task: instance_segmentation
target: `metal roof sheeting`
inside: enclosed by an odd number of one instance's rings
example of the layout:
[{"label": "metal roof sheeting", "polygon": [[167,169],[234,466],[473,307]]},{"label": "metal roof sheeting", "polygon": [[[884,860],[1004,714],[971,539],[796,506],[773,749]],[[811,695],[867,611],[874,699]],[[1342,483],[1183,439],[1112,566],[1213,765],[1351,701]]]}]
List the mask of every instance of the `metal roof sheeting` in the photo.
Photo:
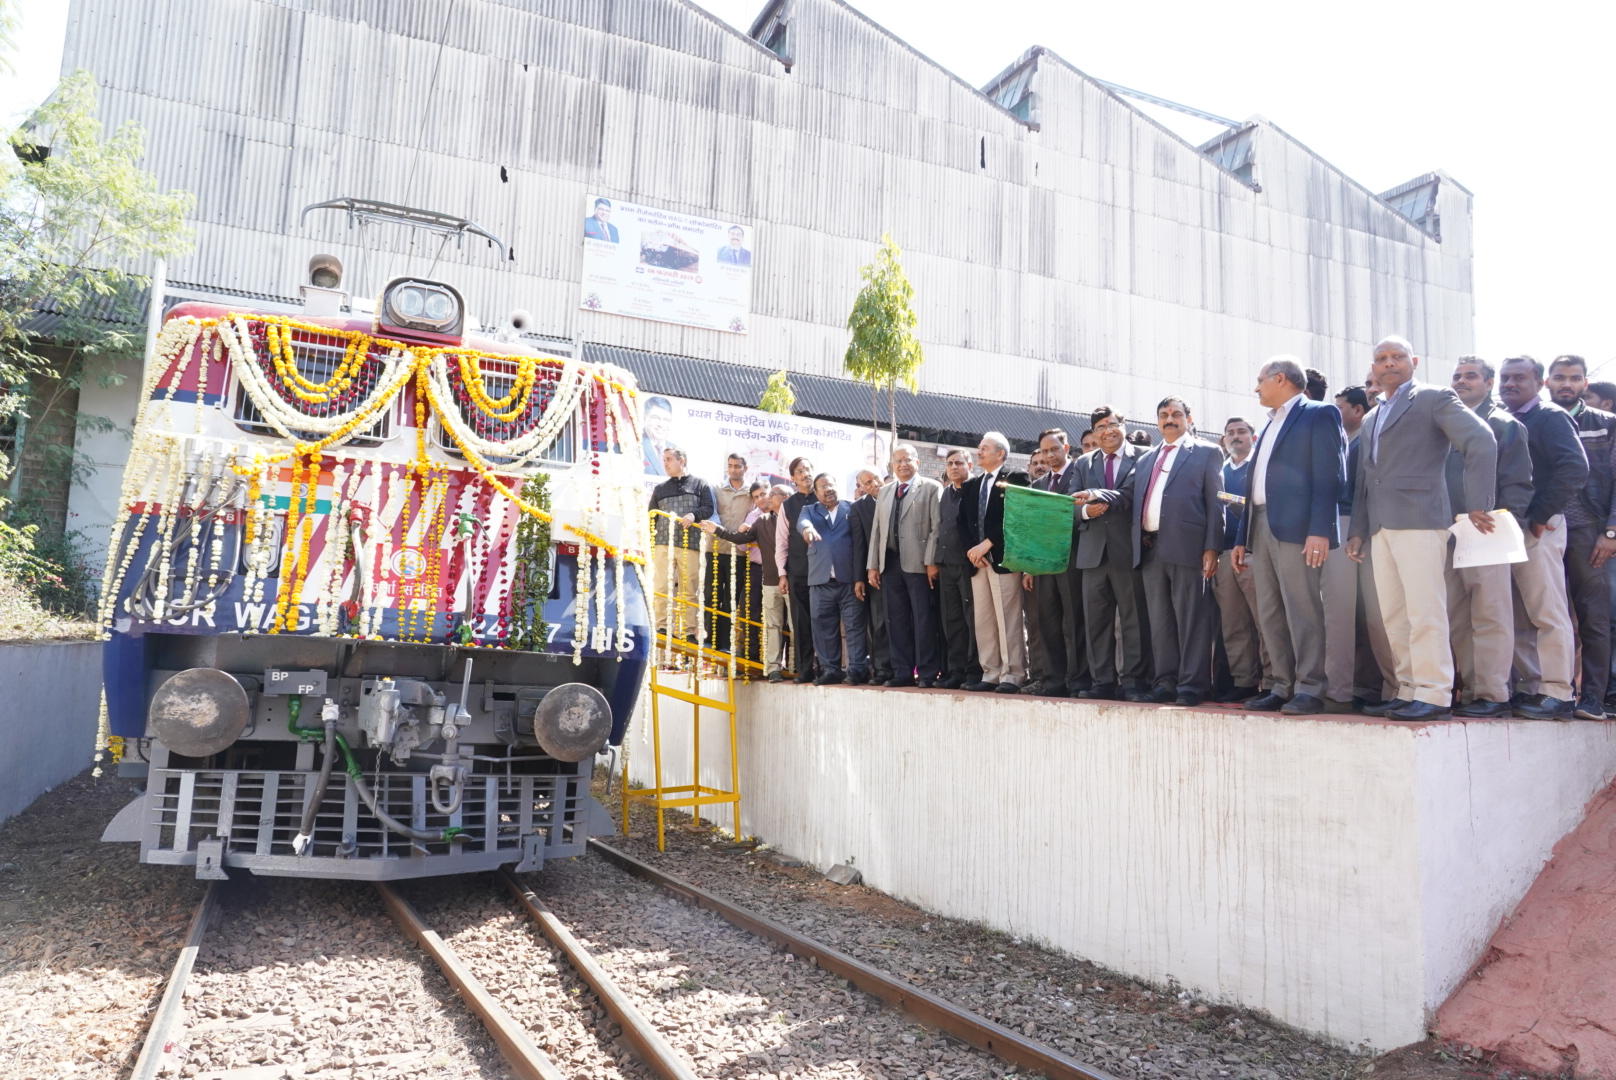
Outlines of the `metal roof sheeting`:
[{"label": "metal roof sheeting", "polygon": [[[1144,416],[1168,384],[1186,393],[1209,420],[1250,408],[1250,373],[1268,354],[1294,352],[1338,382],[1360,379],[1373,342],[1388,332],[1410,333],[1428,357],[1452,356],[1471,348],[1470,196],[1447,182],[1438,191],[1442,244],[1273,126],[1254,124],[1249,149],[1264,181],[1259,193],[1048,50],[1035,50],[1024,73],[1038,98],[1038,131],[837,0],[796,0],[788,7],[793,66],[681,0],[72,0],[65,65],[90,69],[102,86],[102,121],[138,120],[149,130],[147,164],[162,185],[197,193],[195,253],[172,263],[174,276],[248,294],[294,292],[314,251],[340,256],[361,296],[398,273],[433,274],[460,288],[476,321],[499,326],[514,307],[532,311],[535,328],[562,337],[804,375],[836,376],[846,343],[845,316],[883,231],[903,245],[927,360],[919,375],[924,390],[1077,414],[1104,400]],[[580,224],[589,192],[756,226],[751,333],[732,335],[579,310]],[[345,194],[428,208],[477,220],[511,246],[511,259],[480,243],[443,247],[387,225],[352,231],[339,214],[297,219],[301,207]]]}]

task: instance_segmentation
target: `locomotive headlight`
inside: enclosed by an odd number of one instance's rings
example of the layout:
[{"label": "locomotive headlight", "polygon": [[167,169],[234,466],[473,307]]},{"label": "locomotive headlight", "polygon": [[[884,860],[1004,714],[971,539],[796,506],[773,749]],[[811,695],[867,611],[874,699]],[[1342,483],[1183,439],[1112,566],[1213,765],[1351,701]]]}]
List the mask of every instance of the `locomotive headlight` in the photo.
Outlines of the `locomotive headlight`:
[{"label": "locomotive headlight", "polygon": [[382,323],[395,327],[448,335],[459,335],[463,328],[464,306],[460,295],[451,287],[441,283],[405,278],[391,281],[383,292]]}]

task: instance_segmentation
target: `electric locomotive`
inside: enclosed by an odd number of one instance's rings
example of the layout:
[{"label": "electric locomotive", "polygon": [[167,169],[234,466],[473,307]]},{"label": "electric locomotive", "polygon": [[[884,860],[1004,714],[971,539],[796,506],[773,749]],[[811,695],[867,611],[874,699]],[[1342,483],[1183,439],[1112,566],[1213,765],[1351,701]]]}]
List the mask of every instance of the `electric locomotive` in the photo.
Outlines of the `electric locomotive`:
[{"label": "electric locomotive", "polygon": [[[139,841],[142,862],[194,867],[198,877],[221,877],[229,866],[269,875],[382,880],[541,864],[579,851],[605,815],[588,792],[595,753],[621,742],[644,680],[651,646],[642,570],[647,548],[638,393],[629,372],[531,348],[512,326],[492,337],[469,333],[461,294],[438,280],[403,276],[388,283],[368,313],[334,287],[304,287],[305,306],[185,302],[167,312],[148,367],[101,589],[109,731],[147,771],[146,793],[117,816],[104,838]],[[316,257],[313,281],[339,282],[333,260]]]}]

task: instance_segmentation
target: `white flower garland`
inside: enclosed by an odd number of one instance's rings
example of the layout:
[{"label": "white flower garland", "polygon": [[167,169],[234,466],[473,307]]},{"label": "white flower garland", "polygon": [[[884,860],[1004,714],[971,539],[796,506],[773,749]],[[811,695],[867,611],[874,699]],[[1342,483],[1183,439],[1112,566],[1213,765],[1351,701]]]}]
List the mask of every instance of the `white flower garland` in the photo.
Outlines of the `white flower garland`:
[{"label": "white flower garland", "polygon": [[[449,356],[440,353],[432,358],[426,369],[437,399],[445,407],[436,410],[439,422],[448,428],[457,442],[484,457],[524,458],[541,453],[549,448],[565,426],[574,417],[580,396],[589,378],[587,370],[570,357],[564,360],[561,375],[542,418],[531,432],[507,442],[497,442],[485,439],[473,432],[461,416],[447,378]],[[512,466],[501,466],[501,471],[511,471],[526,464],[522,462]]]},{"label": "white flower garland", "polygon": [[[410,353],[400,348],[390,349],[383,357],[384,373],[378,386],[350,410],[321,417],[309,416],[287,405],[281,396],[267,381],[257,362],[246,317],[234,314],[228,322],[221,320],[216,329],[225,346],[234,373],[250,399],[268,424],[285,439],[295,443],[302,443],[307,433],[329,437],[367,411],[377,399],[391,400],[413,375],[413,364]],[[365,433],[357,427],[347,437],[332,445],[338,445]]]}]

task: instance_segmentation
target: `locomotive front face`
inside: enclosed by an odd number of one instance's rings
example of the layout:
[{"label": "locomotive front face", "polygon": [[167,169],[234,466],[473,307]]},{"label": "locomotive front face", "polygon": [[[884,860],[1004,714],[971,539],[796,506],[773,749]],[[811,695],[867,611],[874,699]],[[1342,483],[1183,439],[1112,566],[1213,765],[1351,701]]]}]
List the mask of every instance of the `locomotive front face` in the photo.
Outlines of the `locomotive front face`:
[{"label": "locomotive front face", "polygon": [[374,317],[338,312],[319,319],[189,304],[169,312],[140,410],[102,586],[109,721],[129,760],[147,762],[148,793],[109,828],[109,839],[138,839],[144,862],[193,865],[206,877],[233,865],[266,874],[382,879],[541,864],[545,858],[580,852],[599,812],[587,793],[594,753],[621,741],[650,657],[648,609],[641,574],[646,548],[637,392],[626,372],[465,336],[465,304],[450,285],[403,277],[383,289]]}]

